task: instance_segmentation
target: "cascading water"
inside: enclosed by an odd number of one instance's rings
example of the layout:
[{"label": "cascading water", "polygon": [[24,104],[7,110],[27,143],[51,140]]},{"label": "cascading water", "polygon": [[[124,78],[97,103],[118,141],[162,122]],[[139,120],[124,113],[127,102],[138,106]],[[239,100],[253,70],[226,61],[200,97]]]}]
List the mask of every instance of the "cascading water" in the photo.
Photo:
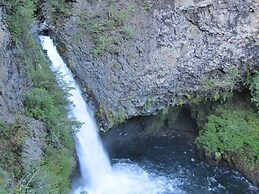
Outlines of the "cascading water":
[{"label": "cascading water", "polygon": [[164,187],[161,181],[151,180],[148,174],[142,169],[136,165],[130,164],[123,162],[115,166],[111,171],[111,166],[106,153],[104,150],[98,135],[98,129],[91,110],[89,108],[82,97],[80,88],[74,79],[71,72],[58,53],[51,38],[47,36],[40,36],[42,46],[47,52],[48,57],[52,63],[51,70],[59,73],[63,80],[68,83],[73,89],[71,90],[69,99],[73,104],[71,107],[71,115],[78,121],[82,123],[80,130],[76,134],[76,147],[78,158],[79,158],[80,168],[84,184],[73,193],[79,193],[86,190],[88,193],[99,194],[105,194],[110,193],[115,194],[152,193],[159,193]]},{"label": "cascading water", "polygon": [[[210,167],[197,159],[192,147],[188,147],[188,145],[183,143],[185,140],[174,137],[174,144],[170,141],[166,143],[166,139],[159,140],[153,144],[157,146],[155,146],[143,151],[143,157],[138,158],[137,164],[128,159],[123,159],[115,160],[112,167],[98,135],[98,129],[92,112],[83,99],[79,86],[75,81],[71,72],[59,55],[51,39],[46,36],[40,36],[42,47],[47,50],[47,54],[52,63],[51,68],[54,72],[58,71],[61,78],[73,88],[69,99],[73,104],[70,108],[71,117],[82,123],[81,129],[75,133],[76,141],[76,149],[79,160],[81,173],[83,181],[79,183],[72,193],[77,194],[84,192],[91,194],[157,194],[180,193],[252,193],[257,193],[259,190],[251,186],[245,179],[235,172],[232,172],[227,169],[220,169],[216,167]],[[144,149],[146,146],[144,142],[141,142],[136,149],[140,148]]]},{"label": "cascading water", "polygon": [[111,166],[108,158],[103,148],[98,135],[98,129],[94,119],[93,118],[93,114],[85,102],[81,94],[81,91],[78,85],[75,81],[71,72],[62,59],[58,53],[52,41],[49,37],[45,36],[40,36],[41,43],[44,49],[47,50],[47,54],[49,58],[52,63],[51,70],[55,72],[58,71],[63,80],[68,83],[73,89],[71,90],[69,99],[73,104],[71,108],[70,107],[72,117],[73,117],[82,124],[81,128],[76,134],[76,146],[77,154],[79,159],[81,171],[83,179],[87,182],[89,187],[95,188],[97,183],[101,181],[103,176],[111,171]]}]

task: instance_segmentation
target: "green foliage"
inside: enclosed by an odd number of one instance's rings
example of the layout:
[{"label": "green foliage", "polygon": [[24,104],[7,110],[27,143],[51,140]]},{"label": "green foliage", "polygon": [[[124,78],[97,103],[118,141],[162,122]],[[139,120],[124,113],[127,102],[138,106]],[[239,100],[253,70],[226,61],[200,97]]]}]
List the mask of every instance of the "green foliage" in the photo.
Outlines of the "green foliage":
[{"label": "green foliage", "polygon": [[160,114],[163,115],[167,115],[169,112],[169,108],[166,108],[162,109],[162,110]]},{"label": "green foliage", "polygon": [[97,57],[98,56],[103,54],[107,52],[115,53],[119,53],[119,46],[121,42],[129,39],[133,38],[134,33],[134,29],[127,22],[127,18],[131,16],[132,12],[132,6],[128,7],[127,6],[121,7],[117,1],[110,1],[106,7],[101,14],[90,17],[87,13],[84,12],[80,13],[80,18],[77,22],[79,32],[75,35],[74,40],[80,40],[80,37],[84,37],[85,31],[88,31],[92,37],[94,45],[93,52],[93,56]]},{"label": "green foliage", "polygon": [[93,50],[93,55],[96,57],[101,54],[107,51],[110,51],[113,47],[113,39],[111,37],[105,36],[103,36],[101,37],[97,40],[95,48]]},{"label": "green foliage", "polygon": [[231,78],[237,79],[235,78],[240,78],[241,76],[238,68],[237,67],[233,67],[235,68],[230,69],[229,74],[233,77]]},{"label": "green foliage", "polygon": [[73,157],[72,152],[66,149],[61,151],[54,148],[50,146],[48,146],[45,153],[49,156],[45,157],[43,161],[41,163],[40,168],[36,168],[32,173],[34,177],[33,178],[28,185],[30,188],[34,188],[37,189],[37,193],[43,194],[48,193],[69,193],[70,181],[67,177],[69,177],[71,173],[72,169]]},{"label": "green foliage", "polygon": [[[69,92],[70,89],[66,83],[61,78],[58,80],[59,84],[63,86],[64,90],[61,90],[57,83],[53,74],[49,68],[49,66],[41,51],[36,47],[33,48],[37,51],[38,61],[36,66],[30,65],[29,66],[30,75],[34,84],[34,88],[26,94],[25,107],[26,105],[27,114],[36,119],[42,120],[46,123],[49,130],[46,139],[48,146],[45,152],[45,157],[43,158],[43,162],[37,172],[37,174],[31,182],[28,188],[43,188],[37,192],[40,193],[45,193],[46,189],[50,193],[68,193],[68,189],[70,188],[70,184],[69,177],[72,170],[73,164],[74,138],[73,140],[72,130],[78,123],[74,121],[69,121],[67,118],[67,106],[69,102],[66,98],[70,95]],[[37,181],[41,183],[41,185],[37,185]],[[57,71],[55,74],[59,74]],[[61,77],[60,75],[56,77]],[[43,181],[43,177],[45,177]]]},{"label": "green foliage", "polygon": [[8,22],[13,41],[17,44],[26,39],[28,35],[28,32],[32,24],[35,22],[34,17],[34,13],[36,9],[34,2],[34,0],[4,0],[4,4],[7,8],[8,16]]},{"label": "green foliage", "polygon": [[217,78],[213,78],[215,79],[211,79],[206,82],[202,85],[203,88],[207,90],[213,90],[222,88],[223,89],[228,89],[232,90],[234,87],[234,82],[232,80],[228,81],[224,81],[224,80]]},{"label": "green foliage", "polygon": [[68,17],[72,15],[71,8],[71,2],[73,1],[65,0],[50,0],[41,2],[40,0],[35,0],[38,5],[42,10],[43,13],[44,11],[44,15],[48,16],[50,20],[50,22],[55,23],[60,19],[63,18]]},{"label": "green foliage", "polygon": [[144,110],[148,111],[155,105],[156,101],[157,100],[153,97],[150,97],[150,95],[147,99],[145,104],[144,105]]},{"label": "green foliage", "polygon": [[[10,193],[9,190],[12,184],[10,183],[18,181],[24,174],[24,172],[21,161],[21,152],[22,146],[25,141],[26,140],[29,133],[28,127],[26,123],[20,119],[17,119],[15,123],[9,124],[11,123],[0,122],[0,153],[1,157],[0,166],[0,188],[2,188]],[[9,175],[10,172],[12,176]]]},{"label": "green foliage", "polygon": [[[192,106],[198,106],[207,102],[217,102],[222,104],[223,103],[229,100],[233,97],[233,92],[227,91],[222,91],[218,90],[212,91],[211,89],[211,92],[207,94],[199,95],[192,95],[194,96],[187,95],[187,102]],[[184,104],[184,102],[181,103]]]},{"label": "green foliage", "polygon": [[156,115],[154,115],[153,114],[152,119],[148,119],[147,123],[145,123],[145,127],[143,127],[143,131],[142,135],[146,136],[147,135],[156,135],[160,136],[166,134],[172,133],[172,129],[180,129],[182,124],[182,123],[179,122],[179,118],[182,113],[183,107],[179,106],[175,106],[173,107],[169,107],[162,110]]},{"label": "green foliage", "polygon": [[109,119],[112,123],[111,126],[113,126],[124,122],[127,118],[126,114],[122,111],[118,111],[120,112],[114,114],[111,112],[107,115]]},{"label": "green foliage", "polygon": [[222,157],[222,154],[219,152],[215,152],[215,157],[214,157],[216,161],[220,161]]},{"label": "green foliage", "polygon": [[31,92],[27,93],[26,98],[26,104],[25,104],[30,115],[36,119],[39,119],[44,121],[50,124],[56,121],[58,118],[60,114],[59,109],[56,107],[53,99],[49,92],[45,89],[41,88],[34,88]]},{"label": "green foliage", "polygon": [[177,105],[183,106],[185,102],[184,101],[184,100],[180,98],[178,102],[177,101]]},{"label": "green foliage", "polygon": [[27,36],[29,35],[29,30],[32,24],[35,23],[35,14],[36,10],[41,10],[45,15],[49,16],[49,20],[53,23],[56,23],[58,19],[70,16],[71,14],[71,1],[63,0],[50,0],[46,1],[36,0],[3,0],[3,5],[5,5],[7,9],[8,15],[8,22],[13,41],[18,45],[21,41],[22,42],[26,43]]},{"label": "green foliage", "polygon": [[48,129],[46,137],[42,137],[47,144],[46,150],[41,158],[43,162],[36,167],[38,168],[31,167],[31,174],[23,169],[21,158],[22,146],[27,137],[32,133],[28,129],[28,124],[18,120],[13,124],[7,124],[0,121],[0,156],[1,154],[0,168],[6,171],[12,175],[8,181],[6,188],[0,189],[0,193],[68,193],[70,186],[70,182],[69,178],[73,165],[74,140],[72,133],[72,128],[79,123],[67,120],[67,106],[69,102],[66,98],[69,94],[69,88],[62,78],[57,81],[66,88],[62,91],[58,86],[55,77],[49,68],[49,63],[44,54],[41,48],[30,33],[30,29],[34,22],[34,13],[36,9],[47,12],[51,18],[52,22],[57,19],[57,13],[59,17],[69,14],[69,3],[65,0],[52,0],[48,1],[34,0],[4,0],[3,4],[6,6],[8,23],[13,40],[17,48],[23,63],[18,64],[19,68],[26,68],[27,72],[33,83],[33,87],[30,92],[26,93],[25,107],[27,115],[35,119],[44,121]]},{"label": "green foliage", "polygon": [[252,82],[250,86],[251,93],[252,95],[252,99],[251,97],[252,102],[254,102],[259,111],[259,73],[256,73],[256,74],[252,80]]},{"label": "green foliage", "polygon": [[9,186],[8,187],[10,177],[9,173],[4,170],[0,167],[0,193],[3,194],[8,194],[10,193],[8,188]]},{"label": "green foliage", "polygon": [[97,113],[97,116],[102,118],[105,117],[105,111],[104,110],[100,105]]},{"label": "green foliage", "polygon": [[259,164],[259,125],[258,114],[253,112],[255,111],[244,103],[238,103],[240,104],[233,103],[229,103],[226,105],[222,105],[217,108],[214,113],[208,116],[208,120],[196,141],[197,144],[204,149],[207,154],[219,159],[222,154],[224,159],[229,160],[231,156],[238,154],[242,154],[242,155],[248,163],[246,164],[252,168]]},{"label": "green foliage", "polygon": [[125,35],[123,36],[127,39],[129,39],[133,38],[134,33],[134,29],[131,27],[127,26],[123,26],[121,30],[121,32]]},{"label": "green foliage", "polygon": [[149,0],[144,0],[143,4],[143,8],[147,11],[150,11],[152,9],[153,5],[151,1]]}]

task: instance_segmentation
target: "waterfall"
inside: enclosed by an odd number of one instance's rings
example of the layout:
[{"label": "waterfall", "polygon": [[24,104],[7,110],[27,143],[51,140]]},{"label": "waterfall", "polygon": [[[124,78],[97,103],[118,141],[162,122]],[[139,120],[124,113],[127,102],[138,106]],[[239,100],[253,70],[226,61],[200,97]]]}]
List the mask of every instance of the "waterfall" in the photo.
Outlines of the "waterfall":
[{"label": "waterfall", "polygon": [[70,108],[70,113],[72,117],[73,117],[82,124],[81,129],[75,134],[76,140],[76,149],[79,160],[81,171],[82,177],[85,183],[87,182],[89,184],[87,186],[91,188],[95,188],[99,182],[101,182],[105,175],[110,173],[111,167],[109,160],[105,151],[104,150],[98,135],[98,128],[93,116],[93,113],[89,107],[85,102],[81,94],[82,92],[74,79],[72,74],[70,70],[66,65],[58,53],[56,47],[55,47],[51,38],[47,36],[40,36],[41,43],[43,48],[47,51],[47,54],[51,62],[51,70],[54,72],[59,72],[59,76],[67,83],[69,83],[69,86],[73,88],[70,92],[69,100],[74,104]]},{"label": "waterfall", "polygon": [[61,76],[56,79],[62,79],[73,88],[70,93],[69,99],[72,103],[69,116],[82,123],[81,127],[75,134],[77,155],[79,159],[80,169],[83,182],[80,186],[73,191],[74,194],[78,194],[82,192],[86,192],[89,194],[151,194],[162,193],[166,191],[172,191],[172,184],[167,182],[165,177],[155,176],[151,175],[136,164],[131,162],[130,160],[123,160],[118,162],[111,167],[109,159],[103,147],[98,134],[98,128],[96,122],[95,122],[93,113],[82,97],[82,93],[71,72],[58,53],[56,47],[55,47],[51,38],[47,36],[40,36],[41,44],[44,50],[46,50],[51,63],[51,70],[54,72],[58,72],[57,76]]}]

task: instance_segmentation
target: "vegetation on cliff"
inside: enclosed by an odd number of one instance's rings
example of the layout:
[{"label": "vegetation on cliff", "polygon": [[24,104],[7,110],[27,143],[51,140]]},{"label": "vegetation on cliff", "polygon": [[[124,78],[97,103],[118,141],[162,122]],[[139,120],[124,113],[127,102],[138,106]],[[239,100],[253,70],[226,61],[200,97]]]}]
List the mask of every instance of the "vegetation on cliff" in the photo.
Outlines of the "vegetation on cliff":
[{"label": "vegetation on cliff", "polygon": [[[196,140],[196,143],[200,149],[204,151],[206,155],[214,159],[218,162],[223,159],[234,165],[246,175],[251,174],[255,174],[255,176],[247,177],[256,184],[259,184],[258,177],[256,179],[256,174],[258,174],[259,164],[259,121],[258,119],[259,115],[256,106],[258,107],[259,97],[259,76],[257,73],[251,81],[250,87],[252,98],[248,93],[244,96],[236,95],[229,101],[217,105],[211,110],[207,117],[202,119],[200,125],[202,128],[199,135]],[[243,161],[241,166],[236,164],[237,160]]]},{"label": "vegetation on cliff", "polygon": [[[0,193],[36,193],[47,193],[62,193],[67,192],[70,186],[69,176],[72,168],[74,143],[71,129],[74,122],[68,121],[66,115],[68,102],[65,98],[69,89],[65,91],[60,90],[56,83],[54,76],[48,66],[48,62],[45,58],[44,54],[29,31],[35,20],[35,13],[53,23],[57,24],[57,19],[71,15],[69,0],[4,0],[0,5],[4,5],[7,10],[7,19],[14,44],[18,50],[23,62],[20,64],[20,68],[26,68],[29,76],[33,83],[33,88],[26,93],[25,110],[26,117],[44,122],[47,129],[43,139],[46,145],[43,149],[43,154],[37,166],[29,165],[29,170],[24,168],[21,160],[22,146],[31,133],[29,124],[19,115],[13,124],[0,122],[0,151],[2,158],[0,164]],[[247,169],[254,170],[258,169],[258,138],[259,131],[257,118],[258,114],[253,106],[247,101],[240,102],[234,99],[226,101],[227,97],[223,103],[217,103],[204,115],[199,109],[199,124],[202,128],[200,135],[196,140],[197,144],[205,153],[218,161],[222,159],[230,162],[235,157],[242,157]],[[97,15],[89,19],[89,15],[82,15],[75,25],[82,28],[72,39],[76,42],[76,48],[81,35],[87,30],[92,37],[94,45],[92,51],[95,59],[107,51],[118,54],[120,44],[133,37],[135,28],[127,23],[127,17],[134,15],[136,7],[125,7],[118,9],[114,6],[108,6],[108,11],[103,13],[105,19]],[[218,101],[221,97],[220,90],[227,88],[233,89],[234,80],[240,77],[238,69],[230,69],[230,81],[221,81],[226,74],[220,70],[220,76],[212,78],[202,86],[205,91],[212,91],[218,88],[211,99]],[[161,103],[151,96],[134,103],[143,108],[144,112],[152,112],[154,105]],[[257,74],[251,83],[252,102],[259,108],[259,77]],[[126,113],[118,111],[117,116],[113,113],[106,113],[114,123],[122,123],[127,117]],[[141,80],[140,89],[141,93],[134,93],[133,97],[125,91],[128,102],[133,101],[134,97],[144,93],[146,80]],[[161,63],[162,58],[167,60],[167,54],[172,61],[175,53],[168,52],[163,58],[158,57],[165,55],[157,53],[153,61],[157,61],[156,65]],[[179,97],[179,105],[197,100],[188,95],[183,102],[183,96]],[[157,37],[161,37],[160,44],[164,43],[162,38],[172,31],[171,26],[180,24],[174,23],[165,31]],[[141,44],[138,49],[137,54],[130,58],[141,59],[144,51]],[[114,71],[126,67],[115,61],[110,66]],[[149,71],[142,71],[143,60],[135,72],[143,72],[143,75],[150,75]],[[147,11],[153,7],[149,1],[144,1],[143,7]],[[99,109],[99,115],[105,115],[105,107]],[[177,114],[170,110],[172,125],[175,119],[171,116]],[[178,21],[172,15],[168,13],[172,21]],[[167,79],[161,76],[161,84]],[[123,71],[117,74],[124,78]],[[159,14],[156,21],[161,23]],[[196,65],[197,61],[187,60]],[[119,86],[118,81],[111,84]],[[198,58],[205,58],[201,54]],[[137,111],[133,114],[141,114]],[[191,55],[190,59],[196,58]],[[182,38],[176,36],[177,40]],[[131,66],[130,62],[125,64]],[[165,23],[164,27],[169,27]],[[206,38],[205,34],[200,34]],[[209,50],[204,47],[204,51]],[[175,87],[173,92],[177,91]],[[154,129],[159,127],[155,125]]]},{"label": "vegetation on cliff", "polygon": [[222,159],[220,156],[229,161],[231,160],[231,156],[237,153],[242,153],[246,157],[248,162],[251,160],[257,160],[259,152],[259,141],[258,143],[259,128],[258,113],[254,112],[253,108],[243,103],[231,103],[220,106],[214,111],[214,113],[208,116],[208,121],[205,125],[200,135],[196,140],[198,144],[202,146],[207,154],[214,156],[216,160]]},{"label": "vegetation on cliff", "polygon": [[[3,4],[6,8],[8,25],[11,33],[14,46],[18,50],[20,61],[19,68],[25,68],[30,79],[33,83],[33,88],[25,94],[25,110],[26,118],[22,115],[16,115],[16,121],[12,124],[0,121],[0,126],[1,130],[0,137],[1,158],[0,167],[0,193],[68,193],[70,188],[70,176],[74,162],[74,142],[72,132],[74,122],[67,119],[67,106],[69,102],[66,98],[68,94],[69,88],[64,91],[59,88],[53,74],[49,68],[49,61],[46,59],[42,50],[31,33],[30,30],[35,20],[35,12],[41,8],[46,8],[46,11],[50,12],[53,19],[56,13],[62,14],[68,7],[64,0],[58,1],[54,0],[46,2],[42,2],[37,0],[4,0]],[[43,137],[39,137],[44,144],[42,148],[42,153],[37,163],[26,163],[22,162],[23,146],[24,142],[32,135],[32,131],[29,126],[30,120],[37,120],[44,123],[46,134],[38,133]],[[64,87],[67,84],[63,83]]]}]

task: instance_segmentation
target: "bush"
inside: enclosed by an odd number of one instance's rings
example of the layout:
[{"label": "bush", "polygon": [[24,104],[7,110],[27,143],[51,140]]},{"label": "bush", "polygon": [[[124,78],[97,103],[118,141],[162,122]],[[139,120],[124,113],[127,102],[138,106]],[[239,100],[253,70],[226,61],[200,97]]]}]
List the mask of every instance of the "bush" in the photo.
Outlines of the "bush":
[{"label": "bush", "polygon": [[52,97],[46,89],[40,88],[34,88],[31,92],[27,93],[25,103],[27,110],[31,116],[37,119],[43,120],[49,124],[51,124],[55,121],[56,121],[60,114],[60,113],[57,107],[55,106],[54,101]]},{"label": "bush", "polygon": [[254,102],[259,111],[259,73],[257,73],[252,80],[252,82],[250,88],[252,96],[251,100],[253,101],[251,102]]},{"label": "bush", "polygon": [[34,2],[34,0],[4,0],[4,4],[7,8],[8,18],[8,22],[13,41],[17,44],[21,42],[26,40],[26,36],[28,36],[28,32],[31,26],[35,21],[34,17],[34,13],[36,9]]},{"label": "bush", "polygon": [[240,154],[244,157],[247,162],[247,166],[253,167],[259,164],[259,119],[258,121],[259,114],[254,112],[253,108],[247,105],[243,104],[242,105],[229,103],[229,104],[221,106],[216,109],[214,113],[208,116],[208,120],[200,134],[200,136],[196,138],[196,143],[205,150],[206,154],[211,156],[219,158],[219,154],[223,156],[223,158],[229,161],[232,155]]},{"label": "bush", "polygon": [[47,16],[50,22],[55,24],[58,20],[59,19],[63,17],[67,17],[72,15],[71,10],[71,4],[72,0],[48,0],[43,1],[35,0],[40,8],[42,9],[43,14],[45,17]]}]

